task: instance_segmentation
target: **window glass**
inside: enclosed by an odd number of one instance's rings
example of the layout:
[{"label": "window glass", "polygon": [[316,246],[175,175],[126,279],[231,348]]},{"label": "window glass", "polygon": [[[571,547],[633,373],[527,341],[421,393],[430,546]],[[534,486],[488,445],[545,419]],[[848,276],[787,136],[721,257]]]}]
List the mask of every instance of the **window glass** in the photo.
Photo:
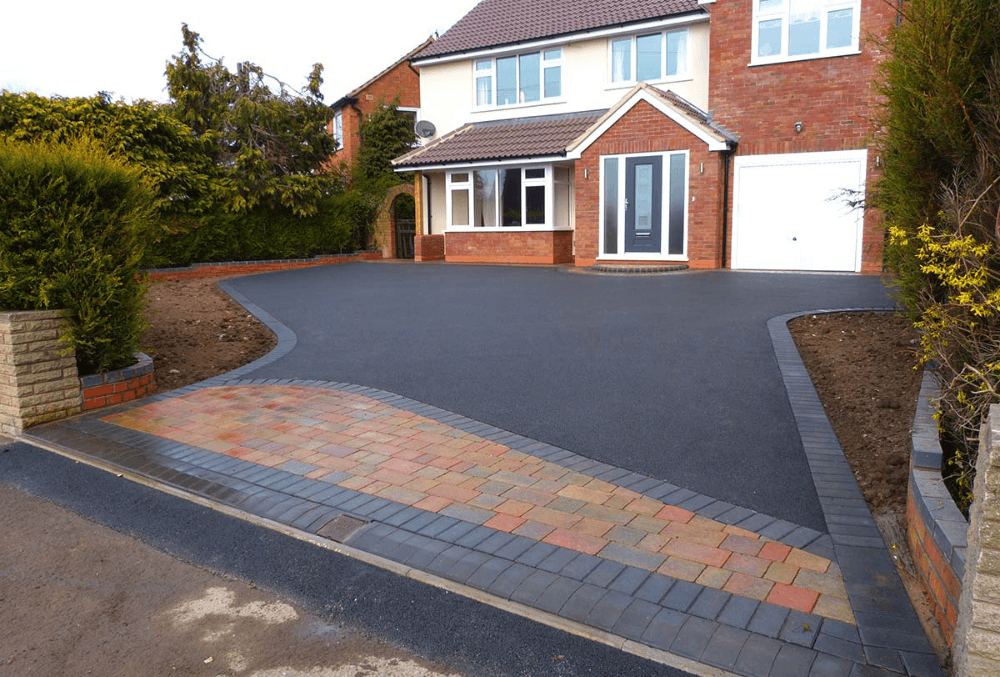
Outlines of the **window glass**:
[{"label": "window glass", "polygon": [[557,97],[561,96],[561,66],[553,66],[544,68],[544,96],[547,98]]},{"label": "window glass", "polygon": [[617,253],[618,213],[619,204],[618,197],[618,158],[605,158],[603,172],[604,190],[604,252],[608,254]]},{"label": "window glass", "polygon": [[562,51],[561,47],[556,49],[552,49],[544,51],[544,60],[548,61],[561,59],[562,55]]},{"label": "window glass", "polygon": [[670,32],[666,34],[667,54],[666,74],[668,77],[673,76],[683,75],[688,72],[687,57],[687,31],[682,31]]},{"label": "window glass", "polygon": [[631,69],[631,46],[632,42],[631,38],[612,41],[612,82],[626,82],[632,80]]},{"label": "window glass", "polygon": [[545,169],[541,168],[537,168],[533,169],[524,169],[525,179],[545,179]]},{"label": "window glass", "polygon": [[343,124],[342,111],[338,111],[334,117],[334,127],[333,134],[338,146],[342,146],[343,142]]},{"label": "window glass", "polygon": [[541,96],[540,77],[540,54],[538,52],[519,56],[519,74],[520,78],[519,97],[519,101],[522,103],[534,102],[540,100]]},{"label": "window glass", "polygon": [[522,225],[521,201],[521,169],[516,169],[500,171],[501,191],[501,225],[505,227],[518,227]]},{"label": "window glass", "polygon": [[480,60],[476,62],[476,70],[479,71],[488,70],[492,70],[492,61],[488,59],[486,60]]},{"label": "window glass", "polygon": [[456,226],[469,226],[469,193],[468,189],[454,189],[451,191],[452,201],[452,216],[451,225]]},{"label": "window glass", "polygon": [[783,9],[784,4],[784,0],[760,0],[758,6],[760,11],[763,12],[775,11]]},{"label": "window glass", "polygon": [[778,55],[782,53],[782,19],[775,19],[760,22],[758,36],[758,56],[765,57]]},{"label": "window glass", "polygon": [[658,34],[636,37],[636,79],[646,81],[657,80],[661,78],[662,54],[662,35]]},{"label": "window glass", "polygon": [[463,183],[467,183],[469,179],[468,173],[455,173],[451,175],[451,182],[454,184]]},{"label": "window glass", "polygon": [[790,14],[788,44],[788,56],[796,56],[819,53],[820,49],[820,0],[790,0]]},{"label": "window glass", "polygon": [[545,186],[527,186],[525,189],[525,199],[526,223],[530,225],[540,225],[546,223],[545,206]]},{"label": "window glass", "polygon": [[492,105],[492,77],[488,76],[476,78],[476,106]]},{"label": "window glass", "polygon": [[496,182],[497,174],[496,170],[483,170],[473,172],[475,196],[473,218],[475,227],[496,227],[496,204],[497,186]]},{"label": "window glass", "polygon": [[496,59],[497,97],[497,105],[511,105],[517,103],[517,57],[508,57]]},{"label": "window glass", "polygon": [[827,43],[826,47],[830,49],[845,48],[850,47],[853,43],[853,8],[830,11],[828,15],[827,34]]}]

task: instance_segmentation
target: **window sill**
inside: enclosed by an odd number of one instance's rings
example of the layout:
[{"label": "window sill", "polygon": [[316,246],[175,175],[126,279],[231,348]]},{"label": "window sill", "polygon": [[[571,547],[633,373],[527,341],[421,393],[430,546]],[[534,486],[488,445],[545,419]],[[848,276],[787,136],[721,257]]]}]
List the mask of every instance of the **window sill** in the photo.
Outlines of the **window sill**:
[{"label": "window sill", "polygon": [[847,56],[854,56],[862,54],[861,50],[853,50],[830,53],[790,57],[760,58],[752,59],[747,67],[755,67],[822,59],[836,58]]},{"label": "window sill", "polygon": [[520,232],[547,232],[572,231],[572,227],[556,227],[540,225],[530,225],[528,226],[506,227],[483,227],[451,226],[446,229],[446,233],[454,232],[469,233],[496,233],[509,232],[513,233]]},{"label": "window sill", "polygon": [[[694,80],[693,75],[687,74],[687,75],[664,79],[645,81],[640,81],[655,87],[683,82],[689,82]],[[637,81],[629,81],[627,82],[613,82],[606,84],[605,91],[624,90],[632,88],[637,84]]]},{"label": "window sill", "polygon": [[474,114],[481,113],[495,113],[514,110],[561,104],[565,104],[568,100],[564,98],[552,98],[539,101],[501,106],[474,106],[471,112]]}]

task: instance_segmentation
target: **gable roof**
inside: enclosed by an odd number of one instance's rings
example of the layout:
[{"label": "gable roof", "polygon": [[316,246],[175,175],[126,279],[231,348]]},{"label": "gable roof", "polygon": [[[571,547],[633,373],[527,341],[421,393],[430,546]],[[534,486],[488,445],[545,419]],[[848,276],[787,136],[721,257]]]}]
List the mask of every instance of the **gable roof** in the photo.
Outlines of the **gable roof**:
[{"label": "gable roof", "polygon": [[412,59],[420,52],[435,42],[434,36],[429,36],[425,41],[389,66],[333,103],[330,108],[337,110],[347,104],[356,102],[362,92],[398,66]]},{"label": "gable roof", "polygon": [[578,113],[522,118],[466,124],[423,147],[414,150],[394,160],[393,164],[397,170],[426,166],[539,158],[565,155],[568,144],[594,125],[601,118],[604,111],[589,111]]},{"label": "gable roof", "polygon": [[662,90],[640,81],[618,103],[606,112],[578,137],[566,146],[567,156],[572,159],[579,158],[586,149],[617,122],[640,101],[645,101],[708,145],[710,151],[721,151],[730,149],[738,143],[738,137],[714,122],[712,116],[670,90]]},{"label": "gable roof", "polygon": [[426,49],[416,56],[416,60],[517,43],[527,41],[652,20],[687,13],[704,13],[697,0],[549,0],[545,3],[534,0],[482,0],[470,12]]}]

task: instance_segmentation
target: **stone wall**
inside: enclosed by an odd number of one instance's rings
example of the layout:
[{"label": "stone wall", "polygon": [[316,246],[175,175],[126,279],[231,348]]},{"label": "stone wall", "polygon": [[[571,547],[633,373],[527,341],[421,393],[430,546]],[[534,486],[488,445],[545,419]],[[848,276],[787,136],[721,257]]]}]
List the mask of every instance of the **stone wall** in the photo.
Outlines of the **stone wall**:
[{"label": "stone wall", "polygon": [[0,312],[0,435],[13,437],[19,435],[28,426],[80,413],[82,405],[80,385],[74,352],[60,341],[65,321],[61,310]]},{"label": "stone wall", "polygon": [[953,651],[956,677],[984,677],[1000,675],[1000,406],[992,405],[988,416],[982,426],[974,492],[974,501],[971,507],[965,570]]}]

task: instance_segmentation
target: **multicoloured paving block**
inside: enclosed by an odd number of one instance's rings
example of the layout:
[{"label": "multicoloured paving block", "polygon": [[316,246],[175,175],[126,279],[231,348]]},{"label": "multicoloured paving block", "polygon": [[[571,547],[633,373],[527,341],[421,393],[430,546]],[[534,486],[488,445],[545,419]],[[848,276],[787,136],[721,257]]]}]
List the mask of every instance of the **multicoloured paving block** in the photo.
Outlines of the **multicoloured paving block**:
[{"label": "multicoloured paving block", "polygon": [[606,482],[362,395],[307,386],[257,385],[205,388],[103,418],[110,423],[333,484],[444,515],[750,598],[854,624],[855,620],[838,565],[829,560]]}]

